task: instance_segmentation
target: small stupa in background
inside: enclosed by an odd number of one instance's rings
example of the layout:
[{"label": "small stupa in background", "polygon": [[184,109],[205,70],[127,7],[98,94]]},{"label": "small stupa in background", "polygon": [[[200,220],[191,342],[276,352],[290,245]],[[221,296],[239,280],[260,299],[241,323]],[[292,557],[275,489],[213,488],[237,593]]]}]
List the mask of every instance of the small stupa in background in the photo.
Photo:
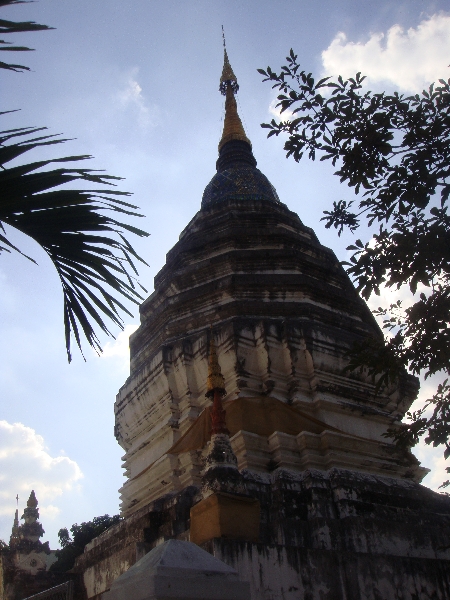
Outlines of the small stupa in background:
[{"label": "small stupa in background", "polygon": [[[20,532],[19,525],[18,508],[16,508],[15,513],[15,515],[13,523],[12,532],[10,537],[9,546],[12,549],[17,547],[20,541]],[[18,501],[18,496],[17,499]]]},{"label": "small stupa in background", "polygon": [[[57,560],[55,551],[50,549],[49,542],[42,542],[41,539],[45,532],[39,520],[39,514],[38,501],[35,493],[32,489],[21,518],[24,522],[19,525],[19,495],[16,496],[17,506],[15,513],[8,547],[4,548],[0,554],[0,600],[21,600],[63,584],[64,590],[68,589],[73,590],[72,586],[77,577],[69,574],[51,571],[50,567]],[[76,600],[83,600],[82,595],[77,591],[75,595]]]},{"label": "small stupa in background", "polygon": [[56,560],[54,551],[50,551],[49,542],[41,542],[40,538],[42,538],[45,532],[42,525],[39,521],[39,515],[38,502],[34,490],[32,490],[29,497],[21,518],[25,522],[19,526],[18,512],[17,508],[15,512],[15,516],[10,539],[10,547],[16,554],[15,563],[19,569],[35,574],[39,571],[46,571]]}]

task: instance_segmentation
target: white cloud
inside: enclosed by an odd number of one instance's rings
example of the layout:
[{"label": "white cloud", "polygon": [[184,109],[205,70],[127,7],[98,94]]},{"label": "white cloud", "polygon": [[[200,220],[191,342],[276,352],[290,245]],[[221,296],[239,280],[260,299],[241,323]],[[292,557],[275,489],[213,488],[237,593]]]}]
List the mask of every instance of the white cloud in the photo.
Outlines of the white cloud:
[{"label": "white cloud", "polygon": [[119,357],[125,360],[128,367],[130,357],[129,352],[129,336],[138,328],[138,324],[127,324],[124,329],[124,330],[119,333],[114,341],[108,341],[104,346],[101,357],[106,358],[115,357]]},{"label": "white cloud", "polygon": [[422,482],[422,484],[437,492],[448,492],[449,488],[440,488],[443,482],[449,480],[450,476],[446,471],[446,467],[450,467],[450,462],[444,459],[443,452],[443,446],[435,448],[425,444],[422,440],[413,450],[413,452],[420,461],[422,466],[430,469],[430,473],[426,476]]},{"label": "white cloud", "polygon": [[[120,147],[122,160],[124,155],[124,145],[133,148],[133,157],[138,143],[137,134],[147,136],[161,123],[162,112],[159,106],[150,100],[144,92],[144,87],[138,77],[138,67],[122,70],[111,68],[103,73],[94,81],[89,81],[85,88],[73,88],[71,95],[62,102],[52,105],[52,109],[47,116],[49,125],[55,130],[60,131],[64,130],[67,135],[73,131],[80,143],[89,144],[89,149],[97,158],[104,152],[111,152],[113,148]],[[76,130],[67,129],[67,114],[71,115],[72,121],[76,126]]]},{"label": "white cloud", "polygon": [[[391,305],[401,301],[401,308],[399,312],[404,313],[405,310],[410,307],[419,300],[420,293],[428,294],[430,292],[430,288],[420,283],[419,283],[415,294],[412,293],[407,283],[398,288],[394,285],[390,287],[383,285],[380,286],[380,294],[378,295],[372,293],[369,299],[366,301],[371,311],[377,310],[379,308],[387,308]],[[376,316],[376,320],[381,328],[383,327],[383,320],[388,317]],[[390,335],[389,330],[383,330],[384,334],[388,336]],[[373,237],[368,246],[375,247],[372,243]],[[349,257],[351,254],[349,251]]]},{"label": "white cloud", "polygon": [[130,107],[136,111],[139,125],[144,129],[155,126],[158,120],[159,112],[156,106],[149,106],[142,92],[142,88],[137,80],[139,68],[133,68],[127,77],[122,87],[117,94],[117,98],[121,107],[126,108]]},{"label": "white cloud", "polygon": [[[399,300],[402,302],[402,307],[405,309],[411,306],[415,302],[414,297],[407,285],[404,285],[397,289],[395,286],[388,287],[384,286],[380,286],[380,295],[372,294],[367,302],[368,306],[372,311],[378,309],[380,306],[385,308],[395,303]],[[382,327],[383,317],[377,317],[378,323]]]},{"label": "white cloud", "polygon": [[448,79],[450,75],[448,65],[450,61],[450,15],[439,13],[421,21],[417,27],[406,30],[397,24],[390,28],[386,33],[380,32],[372,33],[366,43],[349,41],[345,33],[339,32],[326,50],[322,52],[324,74],[345,77],[353,76],[359,71],[368,76],[369,84],[381,82],[390,84],[405,92],[419,92],[425,87],[441,78]]},{"label": "white cloud", "polygon": [[[421,462],[422,466],[431,469],[430,473],[423,479],[422,484],[438,492],[450,491],[448,488],[444,490],[439,488],[442,483],[450,478],[450,474],[446,473],[446,467],[450,467],[450,461],[443,458],[444,446],[442,445],[435,447],[426,444],[423,437],[416,447],[413,448],[413,452]],[[422,407],[426,400],[432,396],[436,391],[437,386],[445,377],[439,373],[425,380],[421,377],[421,388],[417,400],[412,404],[411,411],[417,410]]]},{"label": "white cloud", "polygon": [[59,507],[55,505],[56,498],[73,489],[75,483],[83,477],[81,470],[76,462],[65,456],[52,457],[45,446],[43,437],[37,434],[35,430],[20,423],[11,424],[3,419],[0,423],[0,516],[11,516],[11,525],[16,506],[15,497],[19,493],[19,509],[24,507],[32,489],[34,489],[38,500],[41,514],[53,519],[59,512]]},{"label": "white cloud", "polygon": [[[444,481],[450,479],[450,475],[446,471],[446,467],[450,467],[450,460],[445,460],[443,454],[444,450],[444,446],[434,447],[425,443],[423,437],[418,444],[412,449],[413,453],[419,460],[423,467],[430,469],[430,473],[423,479],[422,484],[437,492],[450,491],[441,489],[440,486]],[[425,287],[421,286],[414,298],[410,291],[409,287],[405,285],[398,289],[394,287],[389,288],[383,286],[380,290],[380,296],[372,294],[367,303],[371,310],[377,309],[380,305],[383,307],[387,307],[398,300],[402,301],[403,310],[412,305],[421,291],[425,291]],[[412,412],[418,410],[424,405],[426,400],[432,397],[436,390],[438,385],[446,376],[439,373],[427,379],[420,377],[420,389],[418,397],[409,410]],[[381,328],[383,317],[376,317]],[[431,408],[426,413],[431,414]]]},{"label": "white cloud", "polygon": [[61,512],[60,508],[51,504],[49,504],[45,506],[40,506],[40,520],[43,521],[50,521],[55,519],[59,516]]},{"label": "white cloud", "polygon": [[277,98],[274,98],[269,106],[269,114],[277,120],[282,120],[284,121],[291,120],[293,116],[293,112],[287,109],[281,113],[281,107],[277,107],[278,102],[279,102]]}]

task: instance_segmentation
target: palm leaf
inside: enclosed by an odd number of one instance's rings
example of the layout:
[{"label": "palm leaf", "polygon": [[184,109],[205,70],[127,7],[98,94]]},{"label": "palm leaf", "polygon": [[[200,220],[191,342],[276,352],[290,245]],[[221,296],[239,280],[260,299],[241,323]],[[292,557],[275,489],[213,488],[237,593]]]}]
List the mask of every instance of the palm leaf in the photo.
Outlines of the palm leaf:
[{"label": "palm leaf", "polygon": [[[32,21],[16,22],[0,19],[0,35],[21,33],[24,32],[32,32],[36,31],[49,30],[54,28],[48,26],[39,24]],[[18,46],[12,45],[12,43],[3,39],[0,39],[0,51],[31,51],[34,49],[24,46]],[[30,71],[29,67],[18,64],[7,63],[0,61],[0,69],[10,70],[19,72],[24,71]],[[0,0],[0,8],[9,5],[28,3],[28,0]]]},{"label": "palm leaf", "polygon": [[[147,264],[135,251],[125,236],[126,232],[142,237],[147,236],[146,232],[121,220],[130,217],[142,217],[136,206],[122,199],[130,193],[111,188],[120,178],[97,171],[79,168],[67,168],[66,163],[87,160],[90,156],[74,156],[38,161],[9,168],[4,167],[8,162],[42,146],[68,141],[58,136],[43,135],[32,137],[46,128],[22,128],[0,132],[0,210],[0,250],[22,252],[8,240],[3,224],[9,225],[34,239],[46,252],[58,272],[64,294],[64,321],[67,355],[70,362],[72,337],[82,353],[81,334],[85,337],[91,347],[98,352],[102,351],[95,328],[111,336],[106,320],[123,329],[122,313],[132,314],[120,299],[138,303],[143,299],[137,289],[138,283],[135,278],[138,274],[134,260]],[[96,189],[66,189],[66,184],[82,182],[99,185]],[[62,167],[52,168],[54,163],[62,163]]]}]

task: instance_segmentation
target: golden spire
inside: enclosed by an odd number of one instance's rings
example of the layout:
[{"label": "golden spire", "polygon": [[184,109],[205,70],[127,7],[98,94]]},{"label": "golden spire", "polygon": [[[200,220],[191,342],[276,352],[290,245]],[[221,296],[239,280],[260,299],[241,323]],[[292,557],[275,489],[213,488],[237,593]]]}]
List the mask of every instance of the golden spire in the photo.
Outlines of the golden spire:
[{"label": "golden spire", "polygon": [[237,105],[235,95],[239,88],[237,80],[229,61],[226,49],[224,32],[222,27],[223,42],[224,48],[224,64],[222,74],[220,80],[220,90],[222,94],[226,96],[225,107],[225,116],[222,137],[219,143],[219,151],[224,144],[233,140],[239,140],[248,143],[251,148],[251,143],[246,135],[240,118],[237,109]]},{"label": "golden spire", "polygon": [[212,330],[211,328],[210,349],[208,365],[207,391],[206,394],[207,397],[214,396],[214,391],[219,391],[221,395],[225,395],[225,384],[224,380],[217,357],[216,349]]},{"label": "golden spire", "polygon": [[229,62],[229,61],[225,45],[224,47],[224,62],[222,74],[220,80],[220,91],[225,95],[226,91],[226,87],[228,84],[232,84],[233,89],[237,92],[239,88],[238,82],[233,70]]}]

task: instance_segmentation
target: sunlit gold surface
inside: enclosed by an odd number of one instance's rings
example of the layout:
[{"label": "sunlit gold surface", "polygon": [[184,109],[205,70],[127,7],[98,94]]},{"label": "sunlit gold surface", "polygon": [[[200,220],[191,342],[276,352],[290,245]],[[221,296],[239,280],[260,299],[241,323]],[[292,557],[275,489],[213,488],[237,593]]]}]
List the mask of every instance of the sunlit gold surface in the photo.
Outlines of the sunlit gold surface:
[{"label": "sunlit gold surface", "polygon": [[221,84],[227,81],[235,81],[237,84],[237,79],[229,62],[228,56],[225,48],[224,51],[224,62],[222,74],[220,80]]},{"label": "sunlit gold surface", "polygon": [[246,142],[251,145],[250,141],[246,135],[240,118],[237,109],[237,103],[232,88],[228,85],[226,94],[224,127],[223,130],[222,137],[219,144],[219,151],[225,143],[234,140],[240,140]]}]

